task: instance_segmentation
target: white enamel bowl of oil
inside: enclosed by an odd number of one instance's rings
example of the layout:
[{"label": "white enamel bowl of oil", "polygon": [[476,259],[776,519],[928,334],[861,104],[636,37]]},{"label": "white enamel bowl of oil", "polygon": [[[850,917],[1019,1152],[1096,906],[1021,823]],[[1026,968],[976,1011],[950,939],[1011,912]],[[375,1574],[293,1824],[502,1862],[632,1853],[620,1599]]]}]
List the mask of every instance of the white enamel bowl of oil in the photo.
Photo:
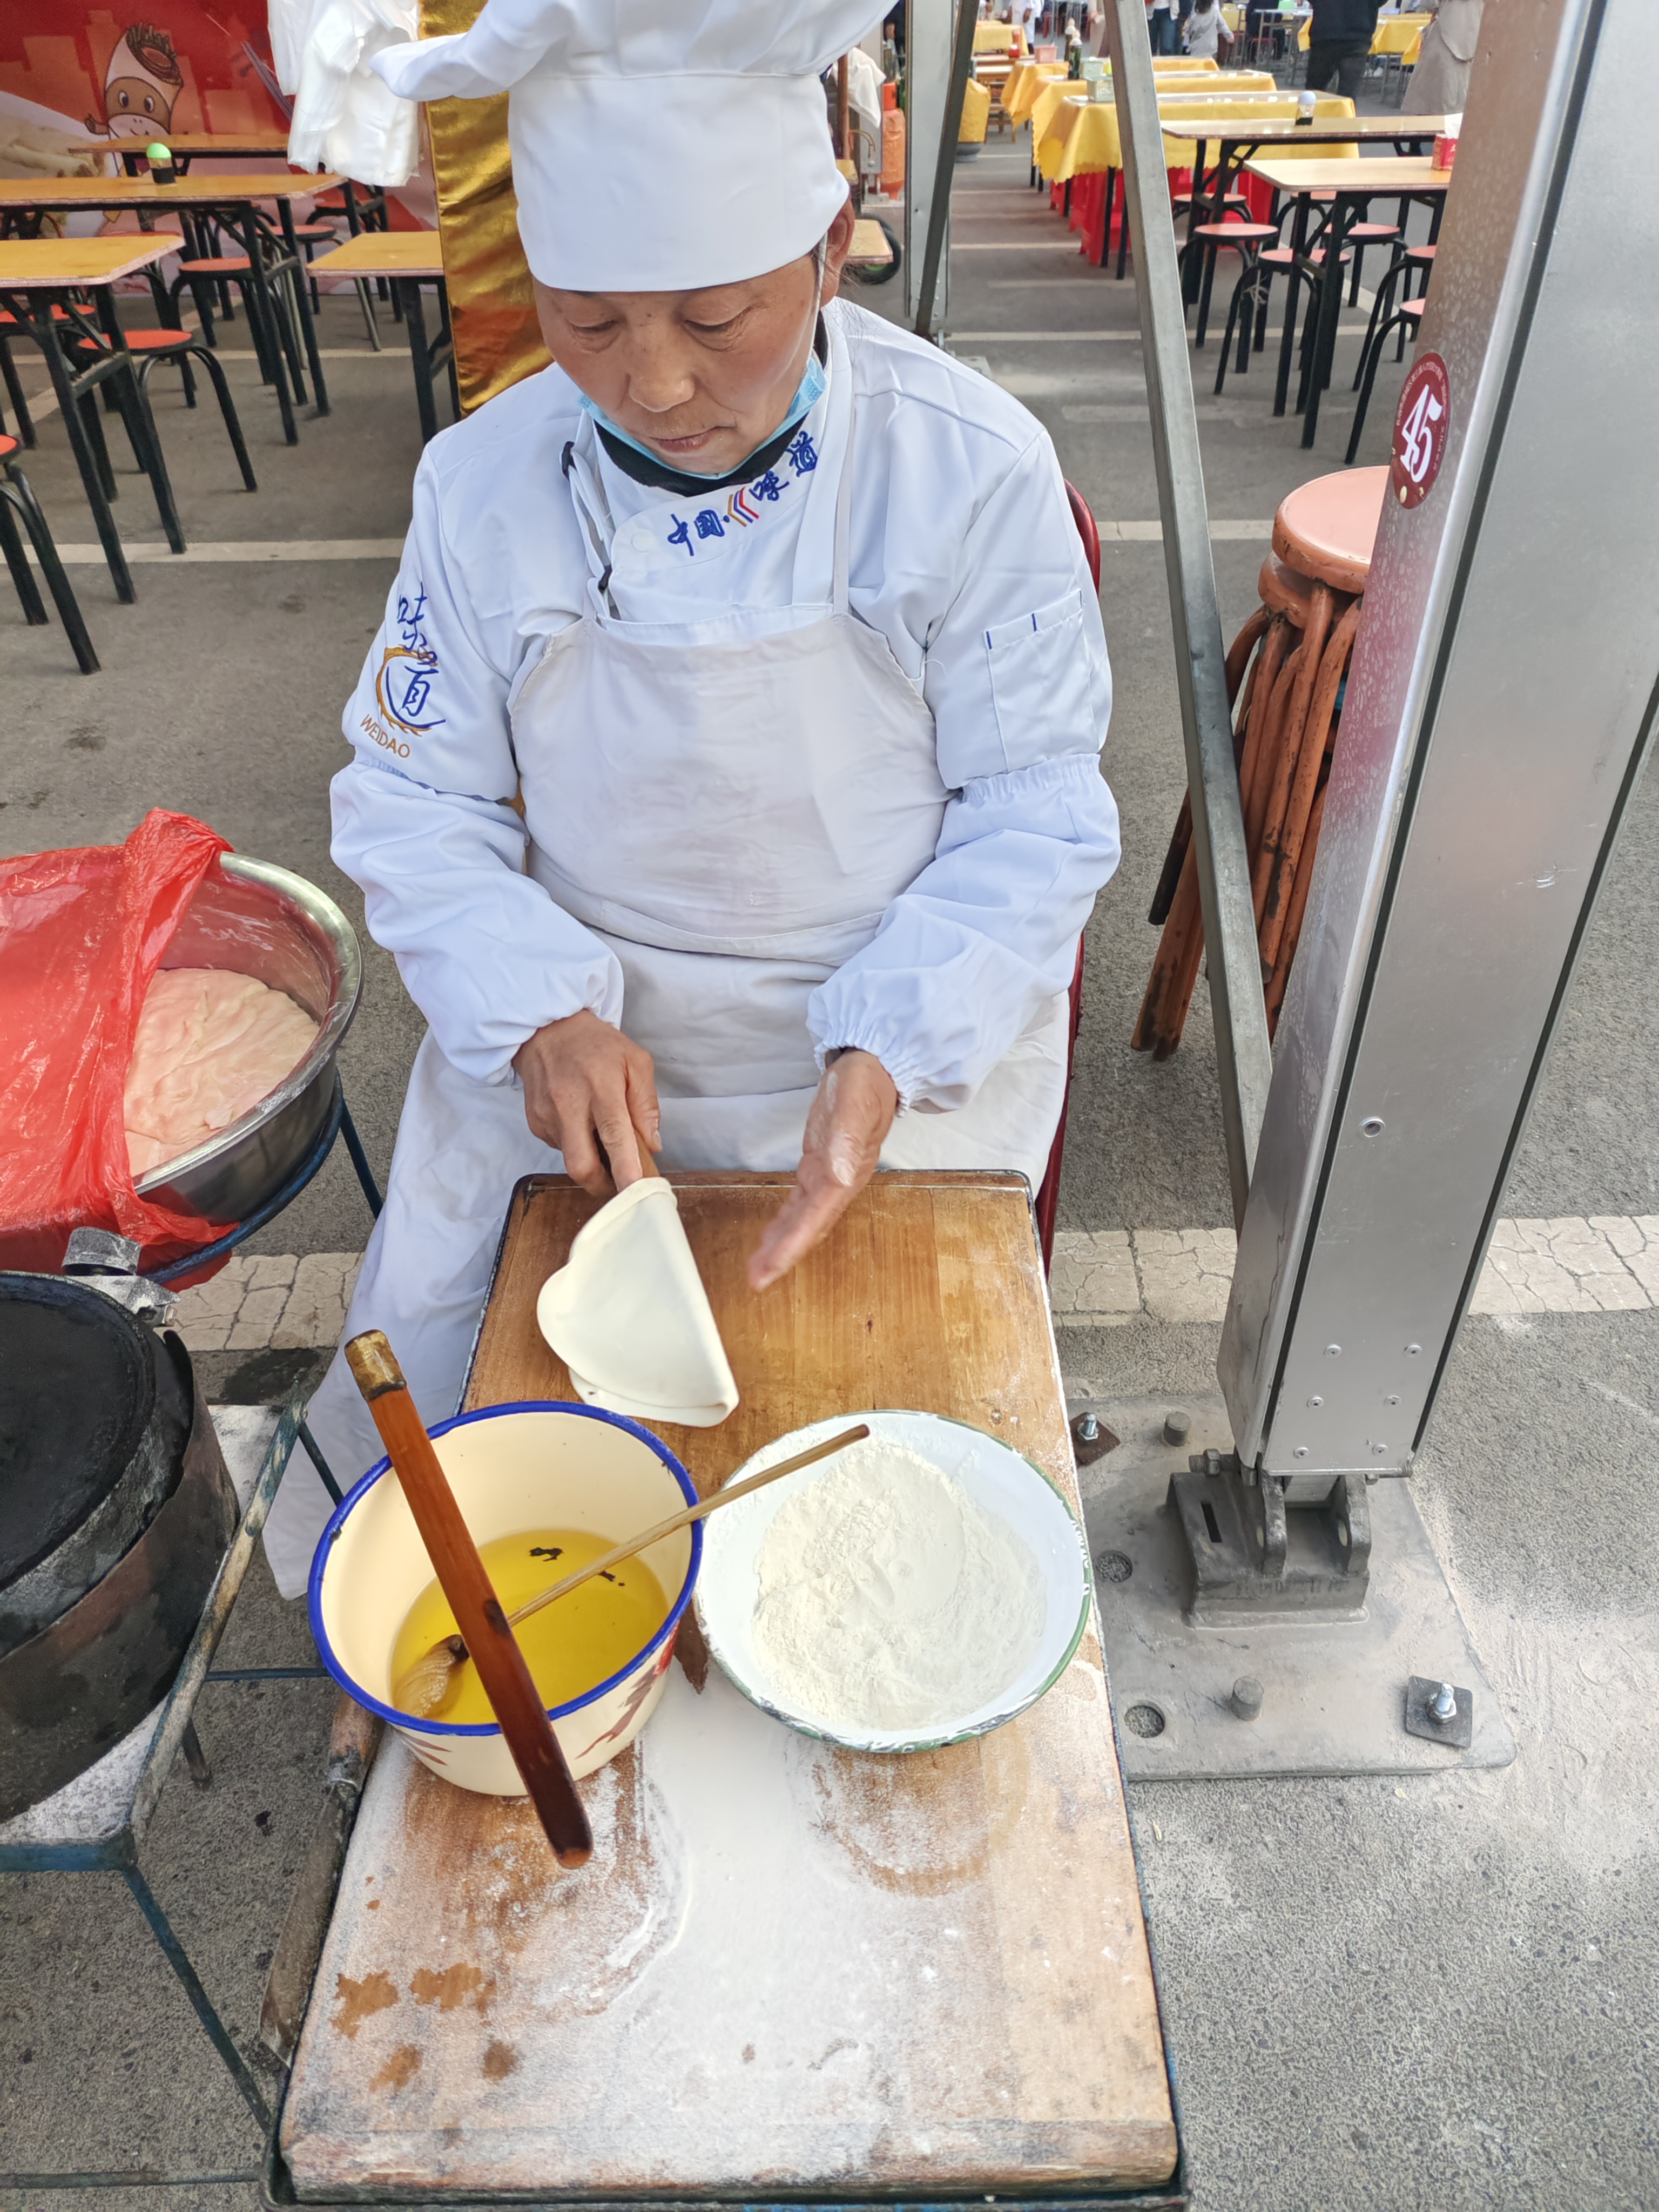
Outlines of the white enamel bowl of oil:
[{"label": "white enamel bowl of oil", "polygon": [[[476,1544],[543,1528],[590,1532],[611,1546],[697,1501],[696,1489],[675,1455],[637,1423],[597,1408],[550,1401],[490,1407],[433,1429],[434,1446]],[[463,1788],[485,1794],[522,1796],[525,1787],[496,1723],[455,1723],[402,1712],[392,1699],[393,1649],[410,1607],[434,1578],[432,1567],[399,1484],[383,1459],[357,1483],[332,1516],[314,1558],[309,1588],[310,1621],[319,1650],[332,1675],[355,1700],[387,1722],[433,1772]],[[702,1526],[664,1537],[641,1554],[668,1601],[667,1616],[637,1650],[583,1693],[548,1711],[574,1777],[586,1776],[616,1757],[643,1729],[661,1697],[679,1623],[691,1596],[702,1553]],[[547,1584],[560,1578],[550,1565]]]},{"label": "white enamel bowl of oil", "polygon": [[804,1427],[769,1444],[729,1477],[731,1484],[810,1448],[856,1421],[868,1424],[873,1437],[911,1450],[958,1483],[975,1505],[1006,1523],[1029,1547],[1039,1570],[1045,1603],[1043,1627],[1035,1646],[1012,1679],[994,1696],[917,1730],[854,1728],[808,1710],[779,1687],[757,1647],[754,1624],[760,1585],[758,1556],[776,1516],[787,1504],[834,1473],[836,1457],[781,1480],[709,1518],[695,1601],[696,1615],[711,1656],[740,1692],[761,1709],[804,1734],[863,1752],[898,1753],[933,1749],[990,1732],[1018,1717],[1051,1689],[1069,1666],[1091,1618],[1091,1575],[1085,1534],[1060,1490],[1036,1463],[988,1434],[945,1416],[897,1410],[846,1413]]}]

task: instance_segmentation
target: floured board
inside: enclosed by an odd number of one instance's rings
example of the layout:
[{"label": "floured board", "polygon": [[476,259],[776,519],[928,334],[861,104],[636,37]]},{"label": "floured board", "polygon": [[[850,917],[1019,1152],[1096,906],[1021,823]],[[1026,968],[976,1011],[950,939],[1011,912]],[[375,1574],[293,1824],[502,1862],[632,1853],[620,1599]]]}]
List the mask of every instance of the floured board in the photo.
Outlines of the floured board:
[{"label": "floured board", "polygon": [[[1151,2186],[1172,2174],[1177,2145],[1097,1638],[1090,1632],[1056,1690],[1008,1728],[947,1752],[892,1759],[837,1752],[776,1725],[684,1647],[659,1711],[630,1752],[583,1784],[597,1838],[589,1868],[561,1874],[524,1803],[471,1796],[435,1780],[390,1740],[364,1796],[285,2107],[282,2143],[301,2197],[525,2191],[806,2196],[1101,2193]],[[675,1176],[684,1215],[744,1400],[719,1430],[663,1430],[705,1492],[763,1441],[813,1419],[875,1407],[919,1407],[972,1421],[1028,1453],[1076,1496],[1058,1373],[1024,1184],[1014,1176],[916,1174],[879,1177],[824,1248],[763,1297],[747,1291],[743,1265],[787,1176]],[[517,1191],[467,1402],[568,1396],[568,1376],[534,1329],[533,1299],[593,1204],[563,1182],[532,1180]]]}]

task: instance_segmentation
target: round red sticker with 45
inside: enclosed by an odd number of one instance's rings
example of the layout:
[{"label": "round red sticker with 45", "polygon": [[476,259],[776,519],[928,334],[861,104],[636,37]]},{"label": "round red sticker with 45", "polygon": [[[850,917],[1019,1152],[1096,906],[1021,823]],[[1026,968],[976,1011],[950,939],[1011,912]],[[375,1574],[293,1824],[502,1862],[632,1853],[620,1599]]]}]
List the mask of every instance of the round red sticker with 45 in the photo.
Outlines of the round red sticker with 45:
[{"label": "round red sticker with 45", "polygon": [[1450,410],[1449,381],[1445,364],[1438,354],[1430,353],[1417,360],[1407,375],[1396,414],[1390,475],[1390,489],[1400,504],[1408,508],[1419,505],[1434,484],[1442,465],[1449,432]]}]

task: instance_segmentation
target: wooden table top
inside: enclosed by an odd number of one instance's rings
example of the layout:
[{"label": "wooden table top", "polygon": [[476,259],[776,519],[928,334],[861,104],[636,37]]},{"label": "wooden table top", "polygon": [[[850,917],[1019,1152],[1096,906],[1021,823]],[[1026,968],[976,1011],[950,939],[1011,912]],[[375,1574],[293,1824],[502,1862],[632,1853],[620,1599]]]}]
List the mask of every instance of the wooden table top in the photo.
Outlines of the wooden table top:
[{"label": "wooden table top", "polygon": [[1390,192],[1443,192],[1450,182],[1451,171],[1435,168],[1431,155],[1327,161],[1287,161],[1268,157],[1251,159],[1243,167],[1281,191],[1297,195],[1324,190],[1386,195]]},{"label": "wooden table top", "polygon": [[284,131],[273,127],[235,133],[154,131],[144,137],[113,142],[115,151],[143,155],[147,145],[160,141],[175,155],[192,158],[210,156],[233,157],[286,156],[289,135]]},{"label": "wooden table top", "polygon": [[100,286],[138,270],[178,250],[175,233],[160,237],[129,234],[94,239],[77,238],[0,240],[0,288],[57,289]]},{"label": "wooden table top", "polygon": [[362,233],[313,260],[312,273],[366,277],[442,278],[444,274],[439,232],[433,230]]},{"label": "wooden table top", "polygon": [[1297,143],[1359,143],[1373,139],[1385,141],[1437,136],[1443,127],[1444,117],[1407,117],[1404,128],[1400,120],[1372,116],[1319,119],[1308,125],[1281,118],[1264,118],[1259,125],[1243,117],[1224,118],[1206,133],[1167,123],[1161,125],[1164,136],[1189,138],[1206,134],[1210,139],[1251,137]]},{"label": "wooden table top", "polygon": [[[281,2139],[300,2197],[509,2191],[861,2197],[1122,2188],[1166,2179],[1178,2149],[1100,1650],[1092,1628],[1054,1690],[1011,1725],[943,1752],[884,1758],[836,1750],[769,1720],[683,1639],[662,1704],[638,1742],[582,1785],[598,1846],[587,1869],[560,1873],[525,1802],[470,1796],[439,1781],[388,1736],[362,1800],[285,2103]],[[1078,1503],[1044,1280],[1024,1182],[1009,1174],[883,1174],[860,1196],[830,1240],[765,1295],[747,1290],[744,1260],[791,1178],[739,1173],[671,1176],[743,1399],[718,1429],[661,1429],[705,1494],[765,1440],[822,1417],[875,1407],[925,1407],[969,1421],[1025,1451]],[[533,1300],[595,1204],[560,1177],[519,1185],[465,1403],[571,1396],[567,1372],[536,1331]]]},{"label": "wooden table top", "polygon": [[172,184],[161,184],[147,174],[140,178],[0,179],[0,207],[26,207],[54,210],[81,208],[164,207],[170,205],[222,205],[249,201],[305,198],[337,187],[346,179],[331,173],[309,174],[284,171],[279,173],[216,174],[179,179]]}]

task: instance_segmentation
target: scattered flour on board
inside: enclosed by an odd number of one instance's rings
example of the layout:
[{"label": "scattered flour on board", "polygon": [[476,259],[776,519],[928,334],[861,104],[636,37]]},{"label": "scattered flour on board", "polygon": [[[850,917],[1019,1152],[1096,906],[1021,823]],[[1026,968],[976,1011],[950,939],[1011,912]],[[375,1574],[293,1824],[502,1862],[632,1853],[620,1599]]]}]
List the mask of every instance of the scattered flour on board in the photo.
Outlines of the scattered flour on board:
[{"label": "scattered flour on board", "polygon": [[755,1646],[777,1691],[831,1727],[887,1730],[949,1724],[982,1707],[1012,1683],[1038,1644],[1046,1624],[1046,1595],[1038,1564],[1027,1543],[1000,1517],[980,1508],[960,1484],[915,1452],[876,1437],[848,1449],[823,1478],[781,1507],[758,1550]]}]

